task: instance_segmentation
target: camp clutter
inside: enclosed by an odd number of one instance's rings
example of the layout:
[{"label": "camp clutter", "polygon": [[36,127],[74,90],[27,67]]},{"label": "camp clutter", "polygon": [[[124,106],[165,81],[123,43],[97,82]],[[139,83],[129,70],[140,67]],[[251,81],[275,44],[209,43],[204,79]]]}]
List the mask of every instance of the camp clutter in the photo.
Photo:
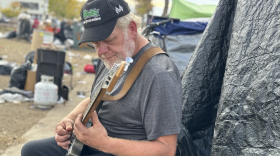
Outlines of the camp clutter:
[{"label": "camp clutter", "polygon": [[[5,56],[0,57],[0,75],[10,75],[9,88],[4,89],[0,90],[0,103],[11,102],[18,103],[28,101],[34,102],[35,106],[41,108],[50,108],[57,103],[63,103],[68,100],[68,96],[69,90],[73,88],[72,84],[73,78],[73,69],[79,65],[75,63],[75,59],[85,60],[89,60],[90,64],[85,64],[82,72],[77,72],[76,76],[80,77],[82,75],[88,73],[95,73],[95,66],[97,59],[88,54],[83,56],[78,54],[78,55],[66,50],[65,47],[61,46],[53,45],[52,42],[54,37],[53,33],[42,30],[34,30],[32,40],[31,47],[31,51],[25,57],[25,62],[18,66],[16,63],[10,63],[5,60]],[[63,76],[65,75],[70,76],[70,80],[67,84],[63,83]],[[68,61],[66,61],[66,54],[69,56]],[[73,66],[70,62],[74,63]],[[79,81],[76,83],[79,84]]]}]

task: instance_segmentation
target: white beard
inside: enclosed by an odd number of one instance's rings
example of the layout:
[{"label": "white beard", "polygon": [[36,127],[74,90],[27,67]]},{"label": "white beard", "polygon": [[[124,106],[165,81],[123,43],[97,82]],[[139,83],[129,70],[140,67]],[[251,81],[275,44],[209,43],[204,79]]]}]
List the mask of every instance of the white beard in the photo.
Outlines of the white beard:
[{"label": "white beard", "polygon": [[135,43],[134,41],[129,39],[127,34],[124,34],[124,41],[122,49],[120,53],[118,53],[117,57],[118,57],[115,61],[111,62],[107,62],[103,60],[104,64],[105,64],[106,68],[111,69],[111,68],[115,63],[117,64],[121,62],[121,61],[125,61],[127,57],[132,57],[135,49]]}]

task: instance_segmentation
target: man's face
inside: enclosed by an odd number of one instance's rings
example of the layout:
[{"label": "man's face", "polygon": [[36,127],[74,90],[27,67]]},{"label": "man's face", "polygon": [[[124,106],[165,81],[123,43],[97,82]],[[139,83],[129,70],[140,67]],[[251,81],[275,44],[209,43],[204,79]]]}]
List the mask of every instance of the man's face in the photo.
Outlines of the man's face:
[{"label": "man's face", "polygon": [[135,49],[135,42],[129,38],[129,36],[126,32],[128,31],[120,29],[116,27],[115,28],[110,36],[106,39],[102,41],[92,42],[100,59],[104,62],[105,66],[109,69],[115,64],[113,63],[120,63],[120,62],[125,60],[128,57],[132,57]]}]

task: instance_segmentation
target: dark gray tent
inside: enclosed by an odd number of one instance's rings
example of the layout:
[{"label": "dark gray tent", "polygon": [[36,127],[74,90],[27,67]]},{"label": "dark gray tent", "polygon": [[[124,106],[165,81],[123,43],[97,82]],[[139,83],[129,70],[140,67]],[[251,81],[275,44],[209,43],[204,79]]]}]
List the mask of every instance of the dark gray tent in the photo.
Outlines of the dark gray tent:
[{"label": "dark gray tent", "polygon": [[279,22],[279,11],[280,1],[276,0],[249,1],[247,0],[220,0],[219,4],[202,37],[194,52],[183,76],[182,80],[184,92],[183,107],[182,130],[178,138],[178,146],[177,155],[186,156],[250,156],[256,155],[273,156],[280,155],[279,143],[280,143],[279,111],[280,87],[280,58],[278,41],[280,37]]}]

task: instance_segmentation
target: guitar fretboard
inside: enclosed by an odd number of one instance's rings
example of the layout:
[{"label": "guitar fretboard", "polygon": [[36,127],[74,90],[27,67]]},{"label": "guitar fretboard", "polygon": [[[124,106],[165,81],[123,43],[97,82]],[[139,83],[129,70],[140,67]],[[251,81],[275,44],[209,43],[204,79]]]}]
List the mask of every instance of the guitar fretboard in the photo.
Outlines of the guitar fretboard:
[{"label": "guitar fretboard", "polygon": [[101,83],[98,87],[98,88],[91,99],[83,115],[82,121],[82,123],[88,114],[92,106],[96,100],[96,99],[98,96],[103,86],[103,85],[105,82],[106,81],[110,82],[110,78],[109,80],[108,78],[113,76],[116,72],[119,66],[120,65],[114,64],[111,69],[108,73],[109,74],[105,74],[108,75],[104,78],[103,79],[101,82]]}]

